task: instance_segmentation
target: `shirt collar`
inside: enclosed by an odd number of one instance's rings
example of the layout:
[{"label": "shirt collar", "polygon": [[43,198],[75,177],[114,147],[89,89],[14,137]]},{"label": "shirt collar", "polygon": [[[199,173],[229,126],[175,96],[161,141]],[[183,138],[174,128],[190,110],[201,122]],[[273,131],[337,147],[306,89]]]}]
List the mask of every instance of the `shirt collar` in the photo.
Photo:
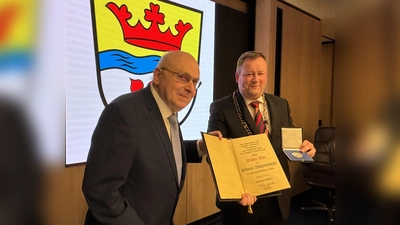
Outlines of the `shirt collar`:
[{"label": "shirt collar", "polygon": [[167,105],[161,98],[158,93],[153,86],[154,85],[150,85],[150,87],[151,91],[161,113],[162,117],[164,120],[168,118],[173,112],[171,110]]},{"label": "shirt collar", "polygon": [[262,94],[257,100],[252,100],[248,98],[247,98],[244,96],[242,96],[246,104],[247,105],[248,105],[253,102],[255,101],[259,101],[262,105],[264,103],[263,96]]}]

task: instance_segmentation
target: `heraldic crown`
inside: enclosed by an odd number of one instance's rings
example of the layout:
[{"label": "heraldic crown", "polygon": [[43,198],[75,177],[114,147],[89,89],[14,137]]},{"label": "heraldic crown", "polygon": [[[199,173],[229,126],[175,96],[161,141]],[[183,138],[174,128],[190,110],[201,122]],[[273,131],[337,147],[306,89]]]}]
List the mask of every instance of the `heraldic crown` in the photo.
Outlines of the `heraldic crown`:
[{"label": "heraldic crown", "polygon": [[113,2],[106,3],[107,8],[111,10],[118,20],[122,28],[125,42],[137,46],[160,51],[180,50],[183,38],[188,31],[194,27],[189,23],[182,24],[184,23],[180,19],[174,28],[178,31],[178,35],[173,35],[169,27],[164,33],[159,28],[159,24],[163,25],[165,23],[163,14],[159,12],[160,6],[150,2],[150,10],[145,8],[145,14],[144,19],[152,24],[146,29],[139,20],[135,26],[131,26],[127,21],[133,16],[128,10],[128,7],[124,4],[119,7]]}]

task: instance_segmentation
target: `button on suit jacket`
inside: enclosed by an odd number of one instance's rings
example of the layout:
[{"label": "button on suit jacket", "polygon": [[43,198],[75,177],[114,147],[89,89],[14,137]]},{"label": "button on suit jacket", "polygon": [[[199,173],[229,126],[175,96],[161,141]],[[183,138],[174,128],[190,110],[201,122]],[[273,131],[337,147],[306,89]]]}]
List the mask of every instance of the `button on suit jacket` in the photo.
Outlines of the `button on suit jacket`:
[{"label": "button on suit jacket", "polygon": [[181,184],[178,185],[177,171],[171,144],[161,113],[152,94],[149,85],[142,90],[120,96],[109,104],[102,113],[93,134],[85,171],[82,188],[89,207],[86,218],[85,224],[136,225],[172,225],[173,216],[184,181],[187,162],[202,162],[197,152],[196,141],[181,141],[183,166]]}]

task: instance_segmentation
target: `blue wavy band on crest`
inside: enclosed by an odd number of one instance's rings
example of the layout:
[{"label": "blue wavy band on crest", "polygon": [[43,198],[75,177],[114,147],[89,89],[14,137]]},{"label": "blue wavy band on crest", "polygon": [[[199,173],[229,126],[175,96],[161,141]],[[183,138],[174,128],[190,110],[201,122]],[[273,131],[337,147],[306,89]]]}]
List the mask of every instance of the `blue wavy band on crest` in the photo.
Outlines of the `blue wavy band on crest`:
[{"label": "blue wavy band on crest", "polygon": [[22,72],[29,72],[33,67],[33,53],[29,51],[20,50],[10,51],[4,51],[4,52],[0,50],[0,76],[7,74],[3,72],[7,72],[17,71]]},{"label": "blue wavy band on crest", "polygon": [[151,73],[157,65],[161,57],[154,55],[141,57],[137,57],[130,54],[126,52],[119,50],[108,50],[99,53],[99,58],[100,70],[113,69],[121,69],[134,74],[140,75],[144,74]]}]

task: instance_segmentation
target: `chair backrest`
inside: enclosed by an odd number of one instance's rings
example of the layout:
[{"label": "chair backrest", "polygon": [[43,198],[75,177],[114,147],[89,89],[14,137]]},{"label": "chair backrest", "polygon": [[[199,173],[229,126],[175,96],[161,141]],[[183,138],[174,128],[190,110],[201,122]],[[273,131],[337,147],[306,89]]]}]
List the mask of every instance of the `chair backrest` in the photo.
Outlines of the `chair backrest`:
[{"label": "chair backrest", "polygon": [[329,142],[333,139],[335,138],[335,127],[320,127],[316,130],[314,138],[314,142]]},{"label": "chair backrest", "polygon": [[335,174],[334,168],[335,170],[334,163],[334,154],[333,156],[334,151],[335,131],[335,127],[321,127],[316,130],[314,140],[314,146],[316,149],[316,153],[313,158],[315,163],[308,165],[308,169],[317,172]]},{"label": "chair backrest", "polygon": [[335,139],[333,139],[330,143],[329,149],[330,149],[329,153],[331,165],[335,171]]}]

